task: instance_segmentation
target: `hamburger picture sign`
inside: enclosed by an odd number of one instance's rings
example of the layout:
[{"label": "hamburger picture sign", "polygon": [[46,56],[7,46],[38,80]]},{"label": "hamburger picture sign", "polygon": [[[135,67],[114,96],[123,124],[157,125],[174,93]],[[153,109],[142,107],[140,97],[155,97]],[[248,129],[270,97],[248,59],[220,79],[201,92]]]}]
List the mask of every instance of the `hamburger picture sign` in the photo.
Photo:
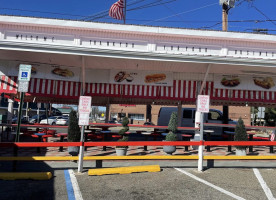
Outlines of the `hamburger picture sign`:
[{"label": "hamburger picture sign", "polygon": [[167,72],[159,72],[137,71],[117,70],[111,70],[110,77],[110,83],[121,84],[141,85],[157,85],[172,86],[173,84],[173,73]]}]

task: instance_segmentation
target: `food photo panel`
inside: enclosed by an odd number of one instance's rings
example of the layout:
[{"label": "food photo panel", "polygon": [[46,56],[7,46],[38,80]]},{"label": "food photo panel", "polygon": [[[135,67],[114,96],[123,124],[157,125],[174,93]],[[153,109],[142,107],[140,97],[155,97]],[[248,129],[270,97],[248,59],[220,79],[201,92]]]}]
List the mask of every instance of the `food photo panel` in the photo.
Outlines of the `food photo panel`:
[{"label": "food photo panel", "polygon": [[250,77],[245,76],[233,75],[215,75],[214,80],[214,86],[215,88],[226,89],[244,90],[248,90],[249,89],[248,86],[250,81]]},{"label": "food photo panel", "polygon": [[111,70],[110,75],[110,83],[121,84],[141,85],[157,85],[172,86],[173,84],[173,73],[169,72],[159,72],[151,71],[153,72],[143,71],[139,71],[115,70]]}]

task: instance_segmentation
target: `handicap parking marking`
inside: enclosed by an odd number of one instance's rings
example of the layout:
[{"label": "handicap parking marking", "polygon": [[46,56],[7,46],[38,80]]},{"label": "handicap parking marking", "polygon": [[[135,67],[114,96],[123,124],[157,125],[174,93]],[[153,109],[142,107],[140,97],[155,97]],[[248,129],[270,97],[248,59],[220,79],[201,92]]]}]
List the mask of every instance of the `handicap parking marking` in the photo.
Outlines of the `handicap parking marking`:
[{"label": "handicap parking marking", "polygon": [[68,170],[64,170],[64,173],[66,185],[67,190],[68,200],[83,200],[81,192],[76,178],[74,173],[72,169]]},{"label": "handicap parking marking", "polygon": [[266,183],[261,175],[261,174],[257,168],[253,168],[253,171],[260,184],[264,191],[266,195],[269,200],[275,200],[275,198],[274,198],[272,193],[270,189]]},{"label": "handicap parking marking", "polygon": [[234,194],[224,189],[213,184],[198,177],[184,170],[177,168],[175,168],[175,169],[184,174],[194,179],[211,187],[229,196],[230,196],[235,199],[240,200],[245,200],[245,199]]}]

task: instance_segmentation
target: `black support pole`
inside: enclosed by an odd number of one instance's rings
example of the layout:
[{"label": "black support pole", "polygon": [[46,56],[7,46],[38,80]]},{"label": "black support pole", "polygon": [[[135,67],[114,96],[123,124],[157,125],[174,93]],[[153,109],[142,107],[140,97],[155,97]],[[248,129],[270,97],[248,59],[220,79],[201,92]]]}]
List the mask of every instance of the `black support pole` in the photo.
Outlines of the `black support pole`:
[{"label": "black support pole", "polygon": [[17,130],[16,135],[15,142],[19,142],[20,131],[21,121],[22,115],[22,111],[24,100],[24,92],[21,92],[20,99],[20,103],[18,117]]}]

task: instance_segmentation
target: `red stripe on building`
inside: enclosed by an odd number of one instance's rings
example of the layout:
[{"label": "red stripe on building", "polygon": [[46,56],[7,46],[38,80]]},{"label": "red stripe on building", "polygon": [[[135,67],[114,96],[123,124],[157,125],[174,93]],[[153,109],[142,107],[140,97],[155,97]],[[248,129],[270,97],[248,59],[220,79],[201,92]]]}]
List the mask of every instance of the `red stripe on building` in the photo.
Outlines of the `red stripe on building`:
[{"label": "red stripe on building", "polygon": [[186,87],[186,81],[183,81],[183,89],[182,87],[183,93],[183,97],[180,98],[185,99]]},{"label": "red stripe on building", "polygon": [[33,93],[35,93],[36,95],[37,91],[36,93],[37,89],[37,79],[34,79],[34,83],[33,81],[34,84],[33,89]]},{"label": "red stripe on building", "polygon": [[181,88],[182,90],[181,86],[182,88],[181,80],[178,80],[178,97],[180,100],[181,96]]},{"label": "red stripe on building", "polygon": [[176,92],[176,80],[173,80],[173,95],[170,97],[176,98],[177,97]]},{"label": "red stripe on building", "polygon": [[38,93],[42,93],[43,83],[43,79],[40,79],[39,84],[39,89]]},{"label": "red stripe on building", "polygon": [[197,95],[196,93],[197,85],[196,81],[193,81],[193,94],[192,99],[196,99],[197,98],[196,94]]},{"label": "red stripe on building", "polygon": [[188,83],[188,97],[186,98],[190,99],[191,91],[191,81],[187,81]]}]

